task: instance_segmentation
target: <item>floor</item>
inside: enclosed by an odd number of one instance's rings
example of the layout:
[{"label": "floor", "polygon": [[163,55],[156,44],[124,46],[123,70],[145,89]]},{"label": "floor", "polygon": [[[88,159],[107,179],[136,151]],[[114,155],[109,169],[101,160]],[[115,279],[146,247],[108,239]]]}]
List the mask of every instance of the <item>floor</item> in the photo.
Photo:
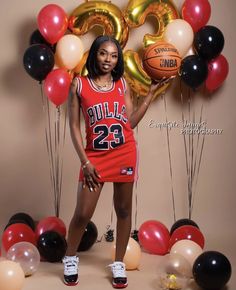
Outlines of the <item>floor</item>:
[{"label": "floor", "polygon": [[[75,289],[80,289],[87,290],[96,289],[108,290],[112,289],[110,281],[110,270],[106,267],[110,262],[111,243],[106,242],[96,243],[89,251],[80,253],[80,283],[76,286],[70,288]],[[129,284],[128,289],[135,289],[155,290],[162,289],[159,284],[159,276],[158,272],[165,256],[151,255],[142,251],[142,255],[139,270],[128,271],[128,278]],[[63,268],[61,263],[53,263],[41,262],[38,270],[33,276],[25,278],[25,284],[22,290],[40,290],[44,289],[57,290],[68,289],[68,286],[64,285],[62,281],[62,274]],[[222,290],[234,290],[236,285],[235,279],[232,275],[228,285]],[[188,285],[183,290],[199,290],[200,288],[196,285],[194,281],[190,281]],[[230,258],[232,266],[235,265],[235,255]],[[234,249],[232,249],[233,254]]]}]

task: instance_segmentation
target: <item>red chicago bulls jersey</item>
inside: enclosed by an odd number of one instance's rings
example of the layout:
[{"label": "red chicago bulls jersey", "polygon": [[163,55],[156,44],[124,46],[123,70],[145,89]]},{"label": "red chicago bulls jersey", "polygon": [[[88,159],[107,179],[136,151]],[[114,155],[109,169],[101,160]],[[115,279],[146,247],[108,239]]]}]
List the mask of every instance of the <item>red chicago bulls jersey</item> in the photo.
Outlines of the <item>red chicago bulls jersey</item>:
[{"label": "red chicago bulls jersey", "polygon": [[[88,77],[77,77],[77,91],[85,121],[86,131],[86,146],[85,150],[89,160],[91,161],[101,176],[101,181],[110,181],[117,182],[134,181],[136,170],[136,144],[132,130],[127,116],[124,97],[126,88],[125,80],[122,78],[112,84],[112,86],[110,90],[103,91],[98,89],[92,80]],[[81,170],[80,175],[80,180],[84,177]]]}]

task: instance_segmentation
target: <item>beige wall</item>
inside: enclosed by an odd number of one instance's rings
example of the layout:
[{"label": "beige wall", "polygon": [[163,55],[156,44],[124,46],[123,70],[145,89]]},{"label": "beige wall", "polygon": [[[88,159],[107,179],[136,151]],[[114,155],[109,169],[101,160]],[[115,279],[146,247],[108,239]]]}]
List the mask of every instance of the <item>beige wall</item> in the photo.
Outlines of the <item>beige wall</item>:
[{"label": "beige wall", "polygon": [[[53,197],[50,185],[48,161],[45,143],[44,130],[44,122],[39,85],[27,75],[23,68],[22,61],[23,54],[28,45],[28,40],[32,31],[36,28],[36,18],[39,10],[50,2],[41,0],[37,1],[28,0],[16,1],[9,1],[3,0],[1,4],[1,44],[0,48],[1,60],[1,76],[0,119],[1,136],[0,149],[0,193],[1,197],[0,210],[0,228],[4,226],[12,214],[18,211],[25,211],[32,215],[36,220],[48,215],[54,215]],[[235,169],[235,150],[236,146],[235,131],[236,108],[235,89],[235,41],[234,20],[236,5],[234,0],[210,0],[212,7],[212,15],[209,23],[220,28],[224,34],[226,42],[223,53],[228,59],[230,66],[230,73],[224,86],[214,94],[210,104],[202,97],[200,92],[195,94],[196,105],[195,109],[197,114],[202,101],[205,109],[205,115],[209,128],[218,128],[223,129],[223,134],[218,136],[210,136],[206,139],[193,213],[193,218],[200,226],[206,237],[207,244],[211,249],[215,242],[219,251],[223,240],[230,245],[235,238],[234,223],[236,217],[235,210],[235,190],[236,186]],[[171,198],[171,187],[167,148],[166,131],[147,127],[151,118],[158,122],[165,122],[165,113],[163,101],[159,98],[150,108],[138,127],[138,138],[140,153],[140,163],[138,189],[138,226],[144,221],[150,219],[157,219],[170,227],[173,222],[173,214]],[[173,129],[170,133],[170,140],[173,168],[174,190],[176,202],[176,212],[177,218],[187,217],[187,195],[185,161],[183,138],[179,133],[179,129]],[[79,161],[74,150],[67,130],[64,158],[63,188],[60,217],[68,224],[74,209],[75,203]],[[93,219],[99,229],[100,234],[104,233],[106,226],[110,221],[112,184],[106,184]],[[179,99],[178,79],[166,93],[168,112],[168,120],[181,123],[181,108]],[[145,33],[155,31],[153,24],[148,21],[145,25],[131,32],[127,48],[133,48],[139,46]],[[69,1],[57,0],[57,4],[69,12],[83,1]],[[91,33],[82,38],[87,48],[94,36]],[[120,0],[113,0],[114,4],[124,9],[128,1]],[[176,4],[180,7],[183,1],[175,0]]]}]

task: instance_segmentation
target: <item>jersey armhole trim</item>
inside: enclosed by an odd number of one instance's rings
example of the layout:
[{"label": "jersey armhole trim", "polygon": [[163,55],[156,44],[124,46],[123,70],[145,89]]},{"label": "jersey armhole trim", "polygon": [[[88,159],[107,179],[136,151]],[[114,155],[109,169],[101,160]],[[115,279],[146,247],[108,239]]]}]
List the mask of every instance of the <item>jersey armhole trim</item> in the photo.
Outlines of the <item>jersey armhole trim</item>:
[{"label": "jersey armhole trim", "polygon": [[121,77],[121,80],[124,92],[126,95],[127,89],[126,80],[123,78],[125,77]]}]

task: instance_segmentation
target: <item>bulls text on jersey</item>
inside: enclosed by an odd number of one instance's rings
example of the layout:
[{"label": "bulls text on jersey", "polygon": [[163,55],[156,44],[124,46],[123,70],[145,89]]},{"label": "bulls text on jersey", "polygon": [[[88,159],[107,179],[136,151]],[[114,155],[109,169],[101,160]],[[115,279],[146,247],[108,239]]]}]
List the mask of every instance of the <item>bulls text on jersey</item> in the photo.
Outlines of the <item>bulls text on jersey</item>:
[{"label": "bulls text on jersey", "polygon": [[104,119],[113,119],[121,121],[126,124],[128,120],[127,119],[124,115],[125,113],[125,105],[120,106],[119,102],[110,103],[106,102],[102,102],[104,103],[99,103],[89,107],[87,110],[87,112],[89,119],[89,125],[90,127],[94,125],[99,121],[103,120]]}]

